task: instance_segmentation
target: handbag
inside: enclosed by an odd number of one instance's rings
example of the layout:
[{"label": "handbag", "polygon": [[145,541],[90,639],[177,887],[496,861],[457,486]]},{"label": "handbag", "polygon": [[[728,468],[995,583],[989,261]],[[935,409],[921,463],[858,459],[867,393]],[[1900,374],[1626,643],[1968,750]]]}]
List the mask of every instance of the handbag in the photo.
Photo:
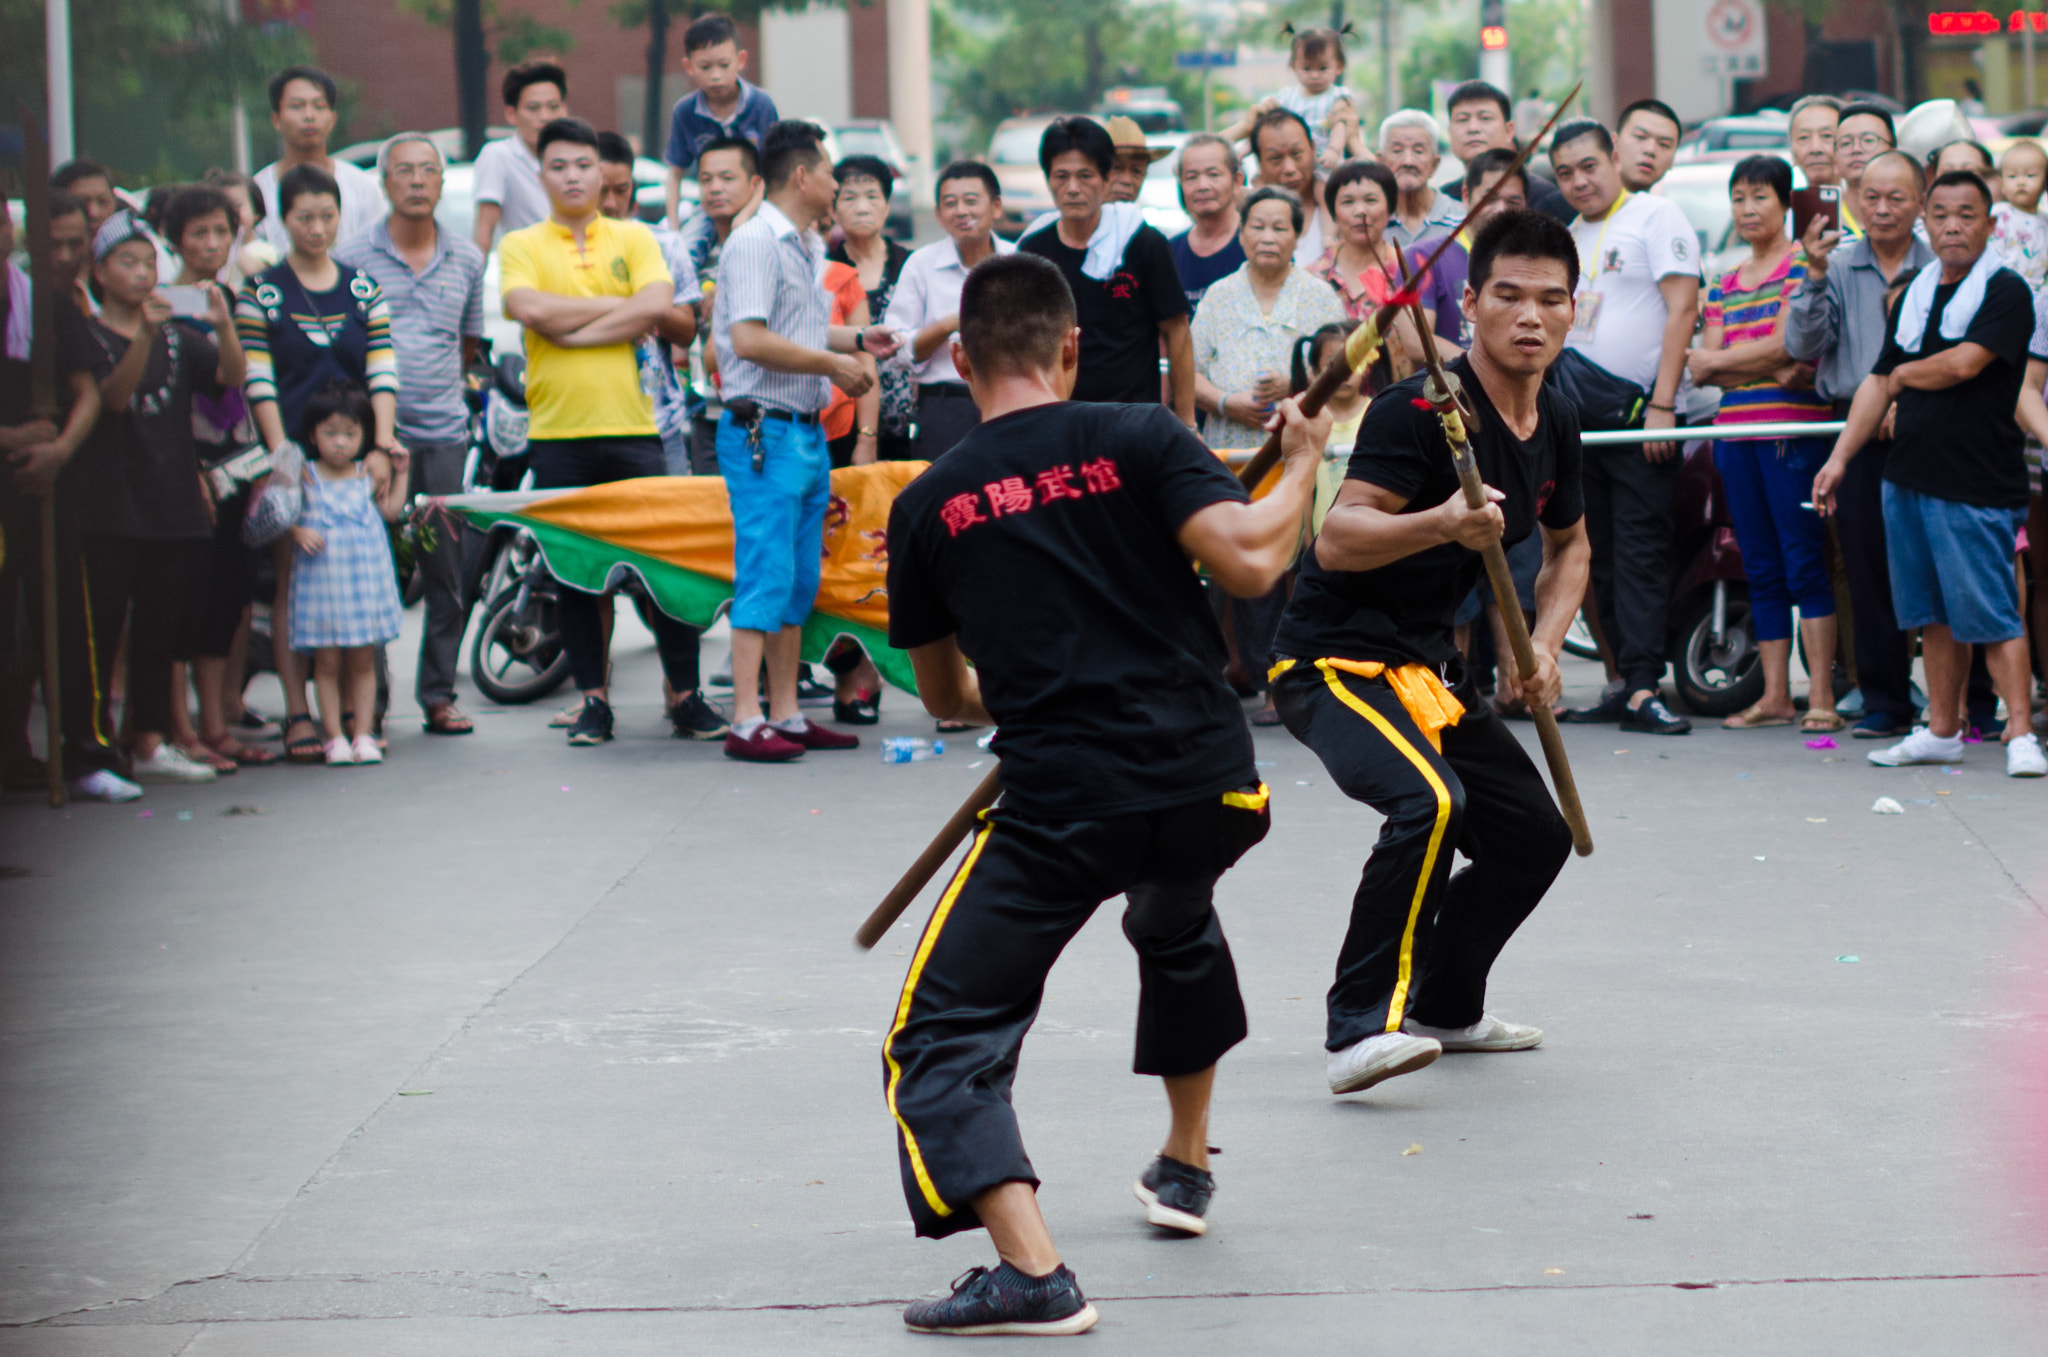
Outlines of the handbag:
[{"label": "handbag", "polygon": [[1595,364],[1576,349],[1565,348],[1545,373],[1545,383],[1569,400],[1578,411],[1583,431],[1614,431],[1642,428],[1649,394],[1645,389]]}]

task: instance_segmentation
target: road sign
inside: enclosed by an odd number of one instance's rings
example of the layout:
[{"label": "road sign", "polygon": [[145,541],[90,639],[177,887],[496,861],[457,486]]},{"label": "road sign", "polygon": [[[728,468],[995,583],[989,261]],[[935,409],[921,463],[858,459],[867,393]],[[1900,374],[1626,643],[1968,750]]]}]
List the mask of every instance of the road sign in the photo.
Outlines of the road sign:
[{"label": "road sign", "polygon": [[1702,50],[1702,68],[1706,74],[1747,79],[1759,77],[1767,71],[1767,43],[1763,0],[1714,0],[1705,8]]},{"label": "road sign", "polygon": [[1228,51],[1211,50],[1182,51],[1175,55],[1175,66],[1184,69],[1209,69],[1233,67],[1237,64],[1237,52],[1233,49]]}]

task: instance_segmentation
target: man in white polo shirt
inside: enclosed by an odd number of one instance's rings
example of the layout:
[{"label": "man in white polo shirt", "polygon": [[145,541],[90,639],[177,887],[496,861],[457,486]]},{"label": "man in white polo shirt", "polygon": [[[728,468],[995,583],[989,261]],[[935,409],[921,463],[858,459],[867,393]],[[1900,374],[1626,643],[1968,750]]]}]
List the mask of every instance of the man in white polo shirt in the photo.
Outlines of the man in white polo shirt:
[{"label": "man in white polo shirt", "polygon": [[255,228],[258,235],[276,249],[280,257],[292,250],[279,208],[278,187],[282,175],[301,164],[311,164],[333,178],[338,186],[340,218],[334,239],[337,243],[354,239],[383,219],[386,203],[379,180],[357,166],[329,155],[328,142],[337,123],[338,91],[332,76],[312,66],[290,66],[272,77],[268,86],[272,125],[281,138],[280,159],[258,170],[253,178],[265,206],[265,214]]},{"label": "man in white polo shirt", "polygon": [[[1632,384],[1644,392],[1644,429],[1674,428],[1686,357],[1698,314],[1698,241],[1687,219],[1669,199],[1625,190],[1611,135],[1598,121],[1578,120],[1559,128],[1551,150],[1560,188],[1579,215],[1570,228],[1579,248],[1581,269],[1575,317],[1566,347],[1609,375]],[[1624,729],[1672,735],[1688,733],[1690,722],[1669,712],[1661,700],[1672,549],[1671,505],[1681,466],[1676,443],[1588,447],[1584,467],[1587,520],[1593,547],[1592,584],[1605,637],[1615,653],[1619,676],[1594,707],[1570,713],[1574,721],[1619,721]]]},{"label": "man in white polo shirt", "polygon": [[478,154],[474,168],[475,223],[473,237],[480,251],[488,255],[498,232],[509,233],[532,225],[550,216],[550,202],[540,176],[537,140],[542,128],[555,119],[566,116],[566,72],[555,62],[536,59],[515,66],[506,72],[501,87],[506,114],[515,135],[488,142]]},{"label": "man in white polo shirt", "polygon": [[910,362],[917,388],[917,456],[935,461],[980,423],[979,412],[953,363],[949,342],[958,329],[960,296],[970,269],[991,255],[1014,253],[1014,245],[995,236],[993,228],[1002,211],[999,180],[989,166],[977,161],[957,161],[942,169],[936,189],[937,216],[948,237],[917,249],[905,262],[883,323],[902,343],[897,360]]}]

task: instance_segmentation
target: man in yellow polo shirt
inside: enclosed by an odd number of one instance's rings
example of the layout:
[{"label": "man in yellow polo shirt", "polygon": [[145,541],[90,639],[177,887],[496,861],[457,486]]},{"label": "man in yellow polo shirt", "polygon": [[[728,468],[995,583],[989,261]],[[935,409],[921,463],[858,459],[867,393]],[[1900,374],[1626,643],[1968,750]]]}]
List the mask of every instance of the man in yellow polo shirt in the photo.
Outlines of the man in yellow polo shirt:
[{"label": "man in yellow polo shirt", "polygon": [[[536,488],[570,488],[667,473],[647,380],[641,371],[637,343],[665,315],[673,301],[673,282],[658,243],[644,223],[606,219],[599,212],[601,174],[597,132],[581,120],[562,117],[542,128],[537,147],[551,211],[548,219],[506,235],[499,246],[504,313],[525,328],[531,464]],[[571,745],[597,745],[612,738],[612,713],[608,702],[606,633],[601,597],[563,585],[558,604],[562,641],[585,706],[567,736]],[[685,672],[680,660],[696,653],[697,631],[650,609],[657,644],[672,681]]]}]

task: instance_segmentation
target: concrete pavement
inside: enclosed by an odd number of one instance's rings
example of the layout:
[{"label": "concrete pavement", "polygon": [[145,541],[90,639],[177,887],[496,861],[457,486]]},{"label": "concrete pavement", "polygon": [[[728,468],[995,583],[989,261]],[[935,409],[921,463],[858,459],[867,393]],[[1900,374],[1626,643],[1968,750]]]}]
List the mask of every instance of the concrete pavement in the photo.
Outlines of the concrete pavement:
[{"label": "concrete pavement", "polygon": [[[383,768],[258,770],[125,806],[0,806],[0,968],[0,1354],[875,1352],[923,1350],[896,1311],[988,1255],[983,1236],[916,1242],[905,1220],[876,1055],[928,897],[873,955],[850,947],[852,927],[987,766],[966,741],[930,764],[882,766],[875,748],[758,769],[665,737],[652,652],[622,610],[618,742],[576,751],[543,726],[552,705],[478,712],[477,736],[428,738],[400,699]],[[1342,798],[1284,731],[1258,732],[1276,827],[1220,889],[1253,1030],[1222,1067],[1212,1140],[1223,1148],[1210,1236],[1176,1243],[1150,1236],[1128,1188],[1166,1128],[1157,1083],[1128,1074],[1136,974],[1112,917],[1084,931],[1053,976],[1016,1092],[1055,1236],[1104,1316],[1090,1350],[1604,1353],[2041,1353],[2048,1328],[2048,1191],[2019,1172],[2045,1135],[2018,1108],[2048,1103],[2041,1038],[2048,1025],[2048,785],[2006,781],[1990,747],[1955,772],[1869,768],[1858,745],[1812,752],[1786,730],[1657,737],[1566,727],[1599,852],[1574,863],[1497,968],[1493,1007],[1550,1033],[1535,1053],[1455,1057],[1351,1099],[1323,1085],[1321,1000],[1374,818]],[[891,692],[879,734],[930,733],[907,697]],[[1598,673],[1573,661],[1566,681],[1589,697]],[[1903,818],[1868,813],[1880,793],[1905,802]],[[411,633],[392,653],[406,692]]]}]

